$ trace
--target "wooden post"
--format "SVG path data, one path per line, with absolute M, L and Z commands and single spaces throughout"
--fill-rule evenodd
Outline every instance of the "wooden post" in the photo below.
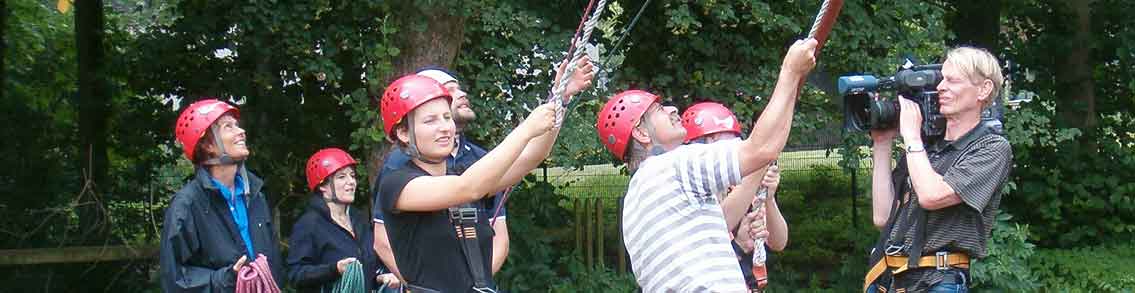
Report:
M 11 265 L 24 265 L 70 263 L 86 263 L 146 259 L 152 259 L 157 257 L 159 246 L 155 244 L 146 246 L 87 246 L 52 248 L 18 249 L 12 249 L 0 250 L 0 266 Z
M 594 255 L 593 234 L 593 223 L 591 220 L 591 209 L 589 208 L 590 204 L 590 198 L 585 198 L 584 203 L 581 207 L 584 211 L 584 217 L 586 222 L 585 233 L 585 240 L 586 252 L 585 256 L 586 260 L 586 264 L 589 268 L 594 264 L 593 259 Z
M 582 198 L 577 197 L 573 201 L 573 205 L 575 217 L 574 226 L 575 232 L 576 252 L 583 254 L 583 232 L 583 219 L 582 214 L 583 212 L 580 207 L 582 206 Z
M 597 235 L 598 239 L 597 244 L 597 256 L 598 260 L 597 263 L 599 267 L 604 267 L 604 262 L 603 260 L 606 256 L 604 247 L 605 241 L 605 234 L 606 228 L 603 224 L 603 219 L 605 215 L 603 207 L 603 198 L 601 197 L 596 199 L 596 217 Z
M 618 268 L 619 272 L 627 272 L 627 263 L 626 265 L 627 254 L 625 246 L 623 242 L 622 232 L 621 228 L 622 222 L 622 214 L 623 202 L 621 197 L 618 196 L 616 204 L 617 208 L 616 212 L 617 234 L 618 256 Z

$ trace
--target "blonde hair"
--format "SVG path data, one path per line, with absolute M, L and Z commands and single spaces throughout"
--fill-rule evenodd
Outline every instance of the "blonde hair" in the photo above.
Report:
M 1003 85 L 1004 79 L 998 60 L 987 50 L 980 48 L 968 46 L 960 46 L 954 48 L 947 52 L 946 58 L 946 62 L 956 65 L 971 83 L 975 84 L 979 84 L 987 79 L 992 82 L 993 87 L 990 93 L 983 102 L 983 107 L 987 107 L 992 104 L 995 99 L 999 97 Z

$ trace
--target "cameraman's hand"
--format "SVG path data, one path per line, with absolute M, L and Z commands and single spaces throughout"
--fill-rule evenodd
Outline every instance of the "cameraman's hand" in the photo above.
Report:
M 798 40 L 790 47 L 781 67 L 782 72 L 791 74 L 799 77 L 803 77 L 809 73 L 814 67 L 816 63 L 815 51 L 817 46 L 817 41 L 813 38 L 805 38 L 807 39 Z
M 920 107 L 917 103 L 899 95 L 900 108 L 901 107 L 900 113 L 899 130 L 905 143 L 917 142 L 921 144 L 921 130 L 923 119 L 921 114 Z

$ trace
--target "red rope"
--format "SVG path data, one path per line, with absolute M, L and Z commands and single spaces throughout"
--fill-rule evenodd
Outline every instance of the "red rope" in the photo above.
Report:
M 574 34 L 568 49 L 567 54 L 569 58 L 573 55 L 576 43 L 585 24 L 588 18 L 592 12 L 595 0 L 591 0 L 585 10 L 575 33 Z
M 247 264 L 241 268 L 238 274 L 236 284 L 236 293 L 280 293 L 280 289 L 275 281 L 268 263 L 264 255 L 258 254 L 256 258 L 253 262 Z

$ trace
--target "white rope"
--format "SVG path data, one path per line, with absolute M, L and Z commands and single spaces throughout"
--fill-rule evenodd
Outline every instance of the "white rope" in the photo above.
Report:
M 606 0 L 599 0 L 597 6 L 585 23 L 583 33 L 578 40 L 573 40 L 575 50 L 563 73 L 559 82 L 554 84 L 551 100 L 550 102 L 555 103 L 556 107 L 556 117 L 555 124 L 557 128 L 562 125 L 566 112 L 566 108 L 564 105 L 563 97 L 567 86 L 576 68 L 576 64 L 587 50 L 586 45 L 588 45 L 591 34 L 598 22 L 600 16 L 605 8 Z

